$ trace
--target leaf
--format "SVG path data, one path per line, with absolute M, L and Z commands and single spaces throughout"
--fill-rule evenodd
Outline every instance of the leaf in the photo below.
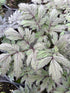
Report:
M 27 57 L 28 55 L 27 59 L 26 63 L 27 61 L 27 65 L 29 65 L 31 62 L 31 67 L 32 65 L 33 69 L 37 70 L 42 68 L 46 65 L 51 61 L 52 57 L 51 58 L 48 52 L 49 51 L 39 51 L 41 50 L 37 51 L 37 50 L 33 52 L 32 50 L 31 50 L 27 52 Z M 28 54 L 28 52 L 29 52 L 29 53 Z
M 41 1 L 43 0 L 32 0 L 33 3 L 37 3 L 41 4 Z
M 5 31 L 6 38 L 10 39 L 11 40 L 15 40 L 22 39 L 23 38 L 21 33 L 19 33 L 15 30 L 13 28 L 9 28 L 9 29 Z
M 2 43 L 1 45 L 0 43 L 0 50 L 6 52 L 10 53 L 14 53 L 18 51 L 19 51 L 19 46 L 15 44 Z
M 33 20 L 29 21 L 31 20 L 22 20 L 24 21 L 20 21 L 22 22 L 18 24 L 25 26 L 23 27 L 30 26 L 32 29 L 33 31 L 36 27 L 37 28 L 35 21 Z
M 48 18 L 49 17 L 45 14 L 46 15 L 42 18 L 40 18 L 40 23 L 39 24 L 40 26 L 44 25 L 44 22 L 45 24 Z
M 25 62 L 27 62 L 27 66 L 30 64 L 33 56 L 33 53 L 32 53 L 27 57 L 27 61 Z
M 23 14 L 23 19 L 17 23 L 22 24 L 23 24 L 24 27 L 28 25 L 29 26 L 33 27 L 31 28 L 36 28 L 35 22 L 36 21 L 32 20 L 35 16 L 37 12 L 37 5 L 33 4 L 29 4 L 21 3 L 18 5 L 20 10 L 23 11 L 24 11 Z M 32 23 L 33 23 L 33 24 L 32 25 Z
M 24 31 L 22 27 L 18 27 L 18 31 L 22 38 L 24 35 Z
M 33 53 L 32 49 L 30 49 L 26 52 L 27 56 L 27 60 L 26 61 L 28 67 L 31 62 L 33 57 Z
M 25 88 L 21 87 L 17 90 L 13 91 L 13 93 L 40 93 L 39 88 L 39 87 L 34 86 L 36 85 L 31 86 L 31 84 L 27 82 L 26 84 L 25 82 Z
M 51 55 L 51 50 L 47 49 L 45 50 L 39 50 L 37 54 L 37 59 L 42 59 L 47 57 Z
M 23 17 L 23 20 L 21 22 L 19 22 L 20 25 L 23 25 L 25 27 L 28 26 L 33 29 L 32 30 L 34 30 L 37 29 L 37 31 L 41 29 L 41 26 L 45 23 L 47 18 L 46 16 L 48 16 L 46 15 L 46 10 L 45 7 L 43 5 L 38 6 L 36 4 L 31 4 L 32 5 L 24 4 L 24 3 L 19 4 L 19 9 L 24 11 L 23 15 L 25 15 L 25 17 Z M 32 16 L 32 18 L 29 19 L 30 16 Z M 28 15 L 28 16 L 27 15 Z M 28 16 L 29 16 L 29 17 Z
M 58 53 L 58 55 L 53 57 L 55 58 L 55 60 L 66 67 L 70 68 L 70 61 L 67 59 L 62 55 Z
M 50 12 L 50 21 L 52 22 L 57 18 L 58 12 L 55 8 L 51 10 L 53 11 Z
M 47 88 L 47 92 L 49 93 L 55 88 L 55 84 L 53 80 L 51 79 L 50 78 L 48 84 Z
M 65 25 L 56 25 L 56 26 L 51 28 L 51 31 L 60 32 L 66 31 L 64 30 L 68 27 Z
M 21 68 L 22 70 L 23 64 L 24 54 L 20 52 L 16 53 L 14 56 L 13 54 L 14 62 L 14 75 L 18 78 L 20 75 L 22 71 Z
M 68 26 L 68 30 L 70 31 L 70 23 L 67 23 L 66 26 Z
M 24 14 L 28 15 L 27 14 L 29 15 L 25 17 L 28 19 L 27 17 L 30 16 L 33 16 L 32 17 L 36 15 L 37 11 L 37 5 L 33 4 L 29 4 L 21 3 L 18 5 L 20 10 L 24 11 L 23 14 L 26 15 Z M 34 15 L 32 15 L 32 14 L 33 14 Z
M 38 66 L 37 59 L 37 51 L 34 51 L 32 56 L 31 65 L 34 70 L 37 70 L 37 64 Z
M 38 7 L 38 17 L 39 19 L 44 18 L 42 17 L 46 14 L 46 10 L 44 6 L 43 5 L 40 5 L 39 9 Z
M 67 0 L 54 0 L 54 2 L 58 9 L 65 9 L 67 6 Z
M 57 44 L 56 43 L 58 39 L 58 34 L 55 32 L 50 32 L 50 36 L 51 34 L 53 44 Z
M 6 74 L 6 73 L 9 69 L 9 68 L 11 61 L 11 56 L 7 53 L 2 53 L 4 54 L 0 54 L 0 63 L 1 69 L 0 67 L 2 74 Z
M 4 33 L 7 28 L 7 25 L 6 18 L 2 18 L 1 14 L 0 17 L 0 38 L 4 36 Z M 1 5 L 0 7 L 1 9 Z
M 15 90 L 11 93 L 25 93 L 23 87 L 20 87 L 20 89 Z
M 70 15 L 69 12 L 66 16 L 67 21 L 70 22 Z
M 66 92 L 66 93 L 70 93 L 70 90 Z
M 0 65 L 1 63 L 1 62 L 5 61 L 9 56 L 10 55 L 6 53 L 2 53 L 1 55 L 0 53 Z
M 35 44 L 34 47 L 36 50 L 40 50 L 45 49 L 45 43 L 41 42 L 39 42 Z
M 28 49 L 29 49 L 30 46 L 27 44 L 28 43 L 23 40 L 19 41 L 18 40 L 17 44 L 20 48 L 22 51 Z
M 0 5 L 2 5 L 6 3 L 6 0 L 0 0 Z
M 50 64 L 49 69 L 49 75 L 51 75 L 53 80 L 58 83 L 61 77 L 61 75 L 63 72 L 62 68 L 61 67 L 57 62 L 57 61 L 53 59 Z
M 32 33 L 32 31 L 27 28 L 25 30 L 25 35 L 24 40 L 25 38 L 26 42 L 29 42 L 29 44 L 33 42 L 34 42 L 35 38 L 35 35 L 36 34 Z
M 37 65 L 37 69 L 43 68 L 45 66 L 51 61 L 52 57 L 47 57 L 45 58 L 44 58 L 39 61 L 37 61 L 38 67 Z
M 36 4 L 46 3 L 50 0 L 42 0 L 44 1 L 40 0 L 32 0 L 32 2 Z
M 2 74 L 5 75 L 7 71 L 9 71 L 11 60 L 11 56 L 10 56 L 6 58 L 2 64 L 1 67 Z
M 52 26 L 56 26 L 59 24 L 64 22 L 65 18 L 64 15 L 63 17 L 59 11 L 56 10 L 58 9 L 52 9 L 52 11 L 50 13 L 50 22 Z M 60 17 L 58 17 L 59 14 Z M 53 27 L 53 28 L 54 28 L 55 27 Z
M 12 10 L 8 10 L 6 14 L 5 14 L 8 18 L 8 24 L 9 24 L 8 28 L 11 27 L 16 29 L 17 27 L 18 29 L 18 22 L 22 22 L 21 21 L 23 17 L 22 14 L 23 13 L 19 11 L 21 10 L 16 10 L 14 13 L 9 15 L 9 12 L 12 12 Z
M 48 85 L 49 78 L 45 78 L 43 81 L 43 83 L 41 85 L 41 90 L 39 91 L 42 91 L 46 89 Z
M 32 83 L 36 81 L 36 85 L 38 82 L 38 85 L 43 78 L 43 76 L 41 75 L 29 75 L 27 81 L 32 84 Z

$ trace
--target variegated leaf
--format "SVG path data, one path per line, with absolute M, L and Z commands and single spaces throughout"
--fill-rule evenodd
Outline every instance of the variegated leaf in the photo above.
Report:
M 37 65 L 37 69 L 43 68 L 45 66 L 51 61 L 52 57 L 47 57 L 45 58 L 44 58 L 39 61 L 37 61 L 38 67 Z
M 66 67 L 70 68 L 70 61 L 62 55 L 58 53 L 59 54 L 54 56 L 55 60 Z
M 11 60 L 11 56 L 7 55 L 9 56 L 3 61 L 5 62 L 2 62 L 1 67 L 2 74 L 5 75 L 7 71 L 9 71 Z
M 4 54 L 0 54 L 0 64 L 2 64 L 2 62 L 6 60 L 9 56 L 9 54 L 7 53 L 2 53 Z
M 12 28 L 9 28 L 9 29 L 5 31 L 6 38 L 7 38 L 11 40 L 15 40 L 22 39 L 23 38 L 21 33 L 19 32 L 18 32 Z
M 25 31 L 25 37 L 23 38 L 27 41 L 25 42 L 29 42 L 30 43 L 29 44 L 33 42 L 34 42 L 35 38 L 35 35 L 36 34 L 32 33 L 32 31 L 26 28 Z M 27 43 L 27 44 L 28 44 L 28 43 Z
M 58 83 L 61 77 L 61 75 L 63 72 L 62 68 L 61 67 L 57 62 L 57 61 L 53 59 L 50 64 L 49 69 L 49 75 L 51 75 L 53 80 Z
M 16 53 L 14 56 L 13 54 L 14 62 L 14 75 L 18 78 L 20 75 L 22 71 L 23 64 L 24 54 L 20 52 Z
M 45 43 L 39 42 L 35 44 L 34 47 L 36 50 L 40 50 L 45 49 Z
M 0 50 L 6 52 L 10 53 L 14 53 L 18 51 L 19 51 L 19 46 L 15 44 L 2 43 L 1 45 L 0 43 Z

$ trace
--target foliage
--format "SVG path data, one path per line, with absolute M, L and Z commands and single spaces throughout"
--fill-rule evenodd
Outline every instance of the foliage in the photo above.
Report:
M 0 0 L 0 5 L 2 5 L 6 3 L 6 0 Z
M 60 93 L 68 93 L 70 90 L 68 89 L 67 91 L 67 88 L 69 88 L 68 78 L 70 78 L 69 76 L 70 70 L 70 45 L 70 37 L 69 39 L 70 33 L 69 35 L 70 27 L 70 16 L 69 12 L 70 10 L 69 6 L 70 4 L 70 0 L 65 0 L 67 1 L 61 0 L 32 0 L 33 3 L 21 3 L 18 5 L 19 9 L 17 9 L 7 20 L 5 17 L 5 21 L 2 26 L 1 24 L 2 29 L 3 31 L 0 37 L 2 37 L 3 38 L 0 45 L 0 52 L 1 50 L 2 54 L 0 54 L 0 70 L 1 74 L 8 74 L 12 79 L 14 76 L 18 79 L 17 80 L 21 77 L 22 77 L 21 82 L 22 84 L 25 80 L 26 84 L 24 89 L 20 87 L 20 89 L 15 91 L 14 92 L 14 93 L 18 93 L 20 90 L 25 92 L 22 93 L 34 93 L 34 91 L 38 93 L 43 91 L 46 89 L 46 92 L 49 93 L 58 93 L 60 89 Z M 37 87 L 35 91 L 33 88 L 32 86 L 33 84 L 36 88 Z M 39 92 L 37 91 L 38 85 L 40 89 L 40 91 Z M 28 88 L 28 84 L 28 83 L 30 84 Z M 1 20 L 3 20 L 2 17 Z M 4 27 L 2 27 L 3 26 L 4 24 Z M 66 77 L 65 75 L 66 72 Z M 27 89 L 29 88 L 30 90 Z M 67 87 L 66 85 L 67 83 Z M 61 88 L 62 86 L 62 90 Z
M 30 86 L 30 84 L 25 84 L 25 88 L 19 87 L 21 88 L 12 92 L 15 93 L 40 93 L 37 87 L 36 89 L 36 86 L 32 86 L 34 87 Z

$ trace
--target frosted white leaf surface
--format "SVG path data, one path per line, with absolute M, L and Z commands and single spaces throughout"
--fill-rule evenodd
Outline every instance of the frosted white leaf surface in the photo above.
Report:
M 22 71 L 21 68 L 22 70 L 23 64 L 23 60 L 21 60 L 25 58 L 23 57 L 25 57 L 23 53 L 19 52 L 20 53 L 17 53 L 13 56 L 14 60 L 14 75 L 18 78 L 20 75 Z
M 5 31 L 6 38 L 10 39 L 11 40 L 15 40 L 22 39 L 22 35 L 12 28 L 9 28 L 9 29 Z
M 9 56 L 9 54 L 2 53 L 4 54 L 0 54 L 0 65 L 1 63 L 1 62 L 5 61 Z
M 30 43 L 34 42 L 35 38 L 35 34 L 30 32 L 32 32 L 32 31 L 26 28 L 25 31 L 25 37 L 24 37 L 26 41 L 30 41 L 28 42 Z
M 6 74 L 7 71 L 9 71 L 9 69 L 11 61 L 11 56 L 9 56 L 3 61 L 5 62 L 2 62 L 1 68 L 2 74 Z
M 20 10 L 23 10 L 24 14 L 28 15 L 26 14 L 28 14 L 33 17 L 35 14 L 36 16 L 37 10 L 37 5 L 31 4 L 31 5 L 23 3 L 21 3 L 18 5 Z
M 33 3 L 39 3 L 37 4 L 45 3 L 51 0 L 32 0 Z
M 37 61 L 38 64 L 37 69 L 38 69 L 42 68 L 46 65 L 51 61 L 52 57 L 47 57 L 45 58 L 44 58 L 39 61 Z
M 60 77 L 61 79 L 61 73 L 62 75 L 63 71 L 61 67 L 58 63 L 56 63 L 58 62 L 53 59 L 50 64 L 49 69 L 49 75 L 51 75 L 53 80 L 56 82 L 59 82 Z
M 42 4 L 38 9 L 38 18 L 42 18 L 46 13 L 46 10 L 44 6 Z
M 35 44 L 34 47 L 36 50 L 40 50 L 45 49 L 45 44 L 41 42 L 39 42 Z
M 56 55 L 58 56 L 54 56 L 55 60 L 66 67 L 70 68 L 70 61 L 62 55 L 60 54 Z
M 11 53 L 13 53 L 19 51 L 19 46 L 14 44 L 13 44 L 4 43 L 0 44 L 0 49 L 1 51 L 5 51 Z

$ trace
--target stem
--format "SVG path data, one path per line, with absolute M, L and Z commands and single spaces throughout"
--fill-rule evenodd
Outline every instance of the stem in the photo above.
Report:
M 5 3 L 4 6 L 9 10 L 17 11 L 16 10 L 18 9 L 8 7 Z

